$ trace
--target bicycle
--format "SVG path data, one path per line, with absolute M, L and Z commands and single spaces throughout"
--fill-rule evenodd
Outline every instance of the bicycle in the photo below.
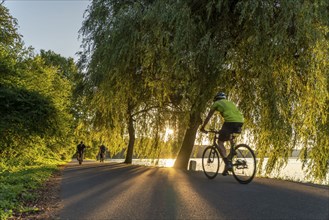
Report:
M 77 152 L 77 159 L 79 163 L 79 165 L 81 165 L 83 161 L 83 153 Z
M 99 158 L 100 162 L 104 162 L 105 156 L 105 152 L 100 152 L 99 154 Z
M 228 160 L 232 161 L 232 172 L 234 177 L 238 182 L 242 184 L 246 184 L 250 183 L 253 179 L 255 175 L 256 169 L 256 160 L 255 155 L 253 151 L 249 146 L 245 144 L 241 144 L 235 145 L 235 137 L 240 133 L 231 134 L 229 142 L 230 142 L 230 152 L 228 158 Z M 209 130 L 208 133 L 214 133 L 213 144 L 210 146 L 206 147 L 203 153 L 202 158 L 202 167 L 205 174 L 209 179 L 213 179 L 217 176 L 220 165 L 219 154 L 220 156 L 219 149 L 217 142 L 219 131 Z

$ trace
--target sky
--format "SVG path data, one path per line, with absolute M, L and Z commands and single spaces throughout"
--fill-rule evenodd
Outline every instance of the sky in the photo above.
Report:
M 78 39 L 79 35 L 78 32 L 82 25 L 84 12 L 90 3 L 90 0 L 6 0 L 4 6 L 8 8 L 12 16 L 18 20 L 18 32 L 21 34 L 26 47 L 30 46 L 34 47 L 37 54 L 42 49 L 47 50 L 51 50 L 65 57 L 72 57 L 77 60 L 76 52 L 80 51 L 81 39 Z

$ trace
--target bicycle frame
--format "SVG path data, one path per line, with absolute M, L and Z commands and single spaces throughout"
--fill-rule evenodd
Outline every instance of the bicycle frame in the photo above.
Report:
M 236 143 L 235 142 L 235 136 L 234 134 L 230 134 L 230 140 L 229 138 L 230 147 L 230 151 L 228 156 L 230 160 L 231 158 L 232 160 L 232 156 L 233 156 L 235 151 L 234 148 Z M 219 131 L 211 130 L 210 130 L 206 132 L 213 133 L 215 134 L 213 140 L 213 146 L 217 146 L 216 147 L 222 158 L 223 158 L 223 155 L 222 155 L 218 145 L 217 143 L 218 139 Z

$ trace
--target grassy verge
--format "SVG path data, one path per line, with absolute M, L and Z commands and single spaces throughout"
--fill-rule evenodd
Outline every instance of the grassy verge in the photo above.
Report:
M 45 181 L 49 179 L 52 174 L 59 169 L 58 166 L 66 162 L 55 160 L 36 161 L 33 165 L 8 165 L 5 163 L 0 163 L 0 219 L 6 219 L 12 216 L 14 212 L 18 212 L 22 213 L 27 212 L 32 212 L 39 211 L 32 207 L 27 207 L 23 204 L 27 204 L 32 200 L 36 199 L 37 195 L 35 194 L 33 190 L 41 186 Z M 14 164 L 12 160 L 10 164 Z

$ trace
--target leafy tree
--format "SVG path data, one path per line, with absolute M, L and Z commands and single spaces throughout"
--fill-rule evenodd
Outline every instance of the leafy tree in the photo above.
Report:
M 89 14 L 82 29 L 83 34 L 86 36 L 85 43 L 86 48 L 95 48 L 92 52 L 85 50 L 85 58 L 89 52 L 91 55 L 91 59 L 88 64 L 88 72 L 86 78 L 86 89 L 90 91 L 97 88 L 97 92 L 89 94 L 93 97 L 91 103 L 92 108 L 98 107 L 90 114 L 94 116 L 93 129 L 99 130 L 100 127 L 110 130 L 109 135 L 113 136 L 118 136 L 123 130 L 127 129 L 129 136 L 125 163 L 131 163 L 136 136 L 135 126 L 134 123 L 139 115 L 153 109 L 157 104 L 152 96 L 155 89 L 152 78 L 156 77 L 155 73 L 149 74 L 148 66 L 144 67 L 145 51 L 142 37 L 139 33 L 143 30 L 142 20 L 143 10 L 147 7 L 148 1 L 134 3 L 129 1 L 120 3 L 113 1 L 95 1 L 89 9 Z M 127 36 L 126 31 L 130 30 L 131 34 Z M 103 54 L 111 54 L 104 58 Z M 122 126 L 121 122 L 125 122 L 125 126 Z M 113 145 L 118 145 L 118 143 L 113 143 Z
M 0 134 L 1 145 L 0 154 L 2 154 L 4 150 L 11 148 L 17 139 L 27 139 L 31 136 L 37 134 L 45 134 L 45 132 L 54 132 L 55 127 L 53 127 L 56 111 L 52 103 L 45 97 L 35 92 L 31 92 L 23 89 L 9 88 L 2 86 L 0 87 L 1 101 L 1 113 Z M 19 147 L 25 147 L 24 145 Z
M 1 5 L 0 7 L 1 13 L 0 19 L 1 29 L 0 52 L 0 70 L 1 110 L 1 133 L 0 138 L 1 154 L 5 154 L 8 161 L 16 157 L 25 158 L 31 158 L 30 163 L 40 157 L 56 157 L 54 158 L 67 157 L 71 148 L 64 148 L 70 141 L 73 128 L 71 110 L 72 77 L 76 71 L 75 65 L 72 58 L 66 59 L 51 51 L 41 51 L 41 55 L 33 56 L 33 50 L 24 48 L 21 37 L 17 32 L 17 21 L 9 14 L 8 9 Z
M 318 146 L 312 141 L 319 137 L 316 133 L 316 127 L 321 124 L 326 124 L 326 100 L 328 100 L 328 90 L 326 86 L 328 82 L 327 64 L 328 54 L 324 52 L 328 47 L 328 14 L 326 10 L 329 4 L 324 1 L 318 1 L 315 5 L 300 1 L 296 2 L 281 2 L 261 1 L 257 2 L 245 1 L 237 3 L 236 7 L 239 14 L 239 36 L 235 42 L 236 46 L 229 54 L 229 64 L 233 67 L 235 78 L 234 95 L 236 99 L 241 100 L 240 105 L 246 114 L 248 130 L 254 138 L 254 142 L 257 147 L 258 155 L 261 159 L 259 167 L 262 167 L 263 158 L 268 157 L 266 169 L 268 173 L 283 166 L 295 147 L 302 148 L 307 151 L 320 147 L 323 155 L 327 155 L 327 151 L 324 146 Z M 311 171 L 317 179 L 325 178 L 326 168 L 318 166 L 310 166 Z M 318 160 L 306 153 L 308 160 Z M 327 142 L 329 139 L 321 137 L 322 141 Z M 318 4 L 322 7 L 314 6 Z M 311 89 L 317 87 L 317 90 Z
M 13 50 L 12 51 L 12 52 L 16 51 L 17 52 L 22 46 L 21 36 L 18 34 L 17 29 L 17 19 L 13 18 L 10 14 L 8 9 L 2 5 L 0 3 L 0 12 L 1 16 L 0 23 L 0 44 L 3 50 L 5 48 Z
M 11 16 L 8 9 L 2 5 L 0 5 L 0 62 L 0 77 L 1 75 L 0 82 L 2 83 L 6 82 L 6 79 L 15 73 L 15 67 L 16 59 L 18 58 L 18 54 L 21 50 L 23 45 L 21 37 L 17 31 L 17 20 Z
M 44 61 L 46 66 L 52 66 L 58 69 L 58 73 L 61 74 L 63 75 L 61 76 L 73 82 L 77 74 L 77 69 L 75 64 L 73 58 L 67 58 L 63 57 L 59 54 L 57 54 L 54 52 L 50 50 L 46 51 L 45 50 L 41 50 L 40 53 L 40 55 Z
M 266 172 L 269 173 L 283 166 L 295 147 L 303 148 L 301 157 L 306 165 L 310 165 L 309 171 L 318 179 L 324 179 L 327 173 L 328 143 L 328 116 L 328 2 L 321 0 L 310 3 L 303 1 L 292 2 L 282 1 L 192 1 L 108 1 L 101 0 L 93 2 L 89 9 L 83 28 L 85 50 L 81 57 L 81 64 L 86 70 L 83 80 L 87 97 L 86 101 L 92 103 L 85 118 L 94 126 L 119 140 L 128 130 L 129 138 L 127 161 L 132 158 L 132 153 L 137 127 L 138 146 L 145 140 L 148 146 L 157 146 L 165 123 L 173 117 L 181 132 L 185 128 L 185 136 L 174 143 L 182 143 L 176 162 L 175 167 L 186 169 L 193 147 L 201 117 L 213 95 L 220 90 L 228 92 L 230 98 L 238 104 L 245 116 L 245 133 L 250 135 L 248 141 L 256 150 L 260 159 L 259 168 L 263 165 L 264 157 L 268 157 Z M 138 155 L 143 155 L 150 147 L 138 147 Z
M 231 98 L 240 104 L 246 116 L 248 131 L 253 131 L 253 135 L 260 157 L 270 156 L 266 169 L 268 173 L 284 164 L 296 143 L 296 132 L 300 141 L 305 138 L 309 149 L 316 149 L 316 145 L 309 145 L 310 138 L 315 134 L 303 136 L 316 124 L 305 123 L 309 117 L 322 119 L 321 125 L 325 120 L 326 102 L 328 98 L 327 81 L 327 64 L 323 62 L 329 58 L 323 51 L 327 51 L 328 15 L 325 11 L 329 6 L 323 1 L 318 1 L 319 7 L 305 3 L 299 3 L 297 8 L 293 3 L 255 1 L 228 1 L 206 2 L 189 1 L 180 6 L 176 15 L 180 16 L 175 27 L 174 39 L 179 43 L 172 48 L 178 49 L 178 60 L 181 52 L 185 55 L 180 61 L 177 69 L 185 64 L 185 70 L 189 70 L 193 75 L 186 71 L 183 75 L 188 76 L 187 87 L 191 96 L 195 92 L 196 101 L 191 105 L 197 113 L 203 111 L 201 107 L 197 110 L 198 103 L 203 106 L 202 100 L 210 99 L 197 92 L 206 87 L 210 90 L 206 94 L 213 94 L 211 88 L 216 88 L 216 82 L 212 85 L 208 83 L 219 81 L 219 88 L 225 89 L 231 94 Z M 194 132 L 190 133 L 186 132 L 187 138 L 181 149 L 183 157 L 178 156 L 176 167 L 185 168 L 192 148 Z M 307 110 L 314 101 L 321 110 L 304 112 L 302 117 L 290 117 L 300 113 L 300 108 L 305 105 Z M 318 165 L 316 173 L 322 170 L 321 175 L 313 175 L 317 178 L 325 178 L 326 172 L 326 163 L 323 159 L 322 168 Z M 319 82 L 311 80 L 304 87 L 300 79 L 300 73 L 310 79 L 318 78 Z M 303 118 L 302 126 L 308 130 L 299 133 L 295 122 L 299 124 L 301 118 Z M 308 18 L 313 22 L 305 22 L 305 17 L 301 16 L 306 11 L 313 11 Z M 189 128 L 196 131 L 199 122 L 189 122 Z M 309 91 L 311 85 L 320 88 L 321 93 L 317 90 Z M 305 100 L 306 93 L 310 97 L 314 97 L 313 101 Z M 202 50 L 208 43 L 212 45 L 203 52 Z M 192 82 L 194 75 L 198 76 L 196 81 Z M 323 154 L 327 155 L 327 150 L 322 148 Z M 182 52 L 189 51 L 190 57 Z M 216 71 L 213 77 L 208 74 Z M 320 43 L 323 50 L 318 51 Z M 197 59 L 193 59 L 193 55 L 197 55 Z M 186 26 L 179 26 L 180 22 Z M 300 32 L 296 31 L 298 25 Z M 187 61 L 181 61 L 188 57 Z M 313 65 L 319 68 L 313 69 Z M 292 76 L 298 74 L 297 78 Z M 216 60 L 211 62 L 211 58 Z M 191 109 L 191 113 L 196 112 Z M 207 83 L 203 84 L 204 79 Z

